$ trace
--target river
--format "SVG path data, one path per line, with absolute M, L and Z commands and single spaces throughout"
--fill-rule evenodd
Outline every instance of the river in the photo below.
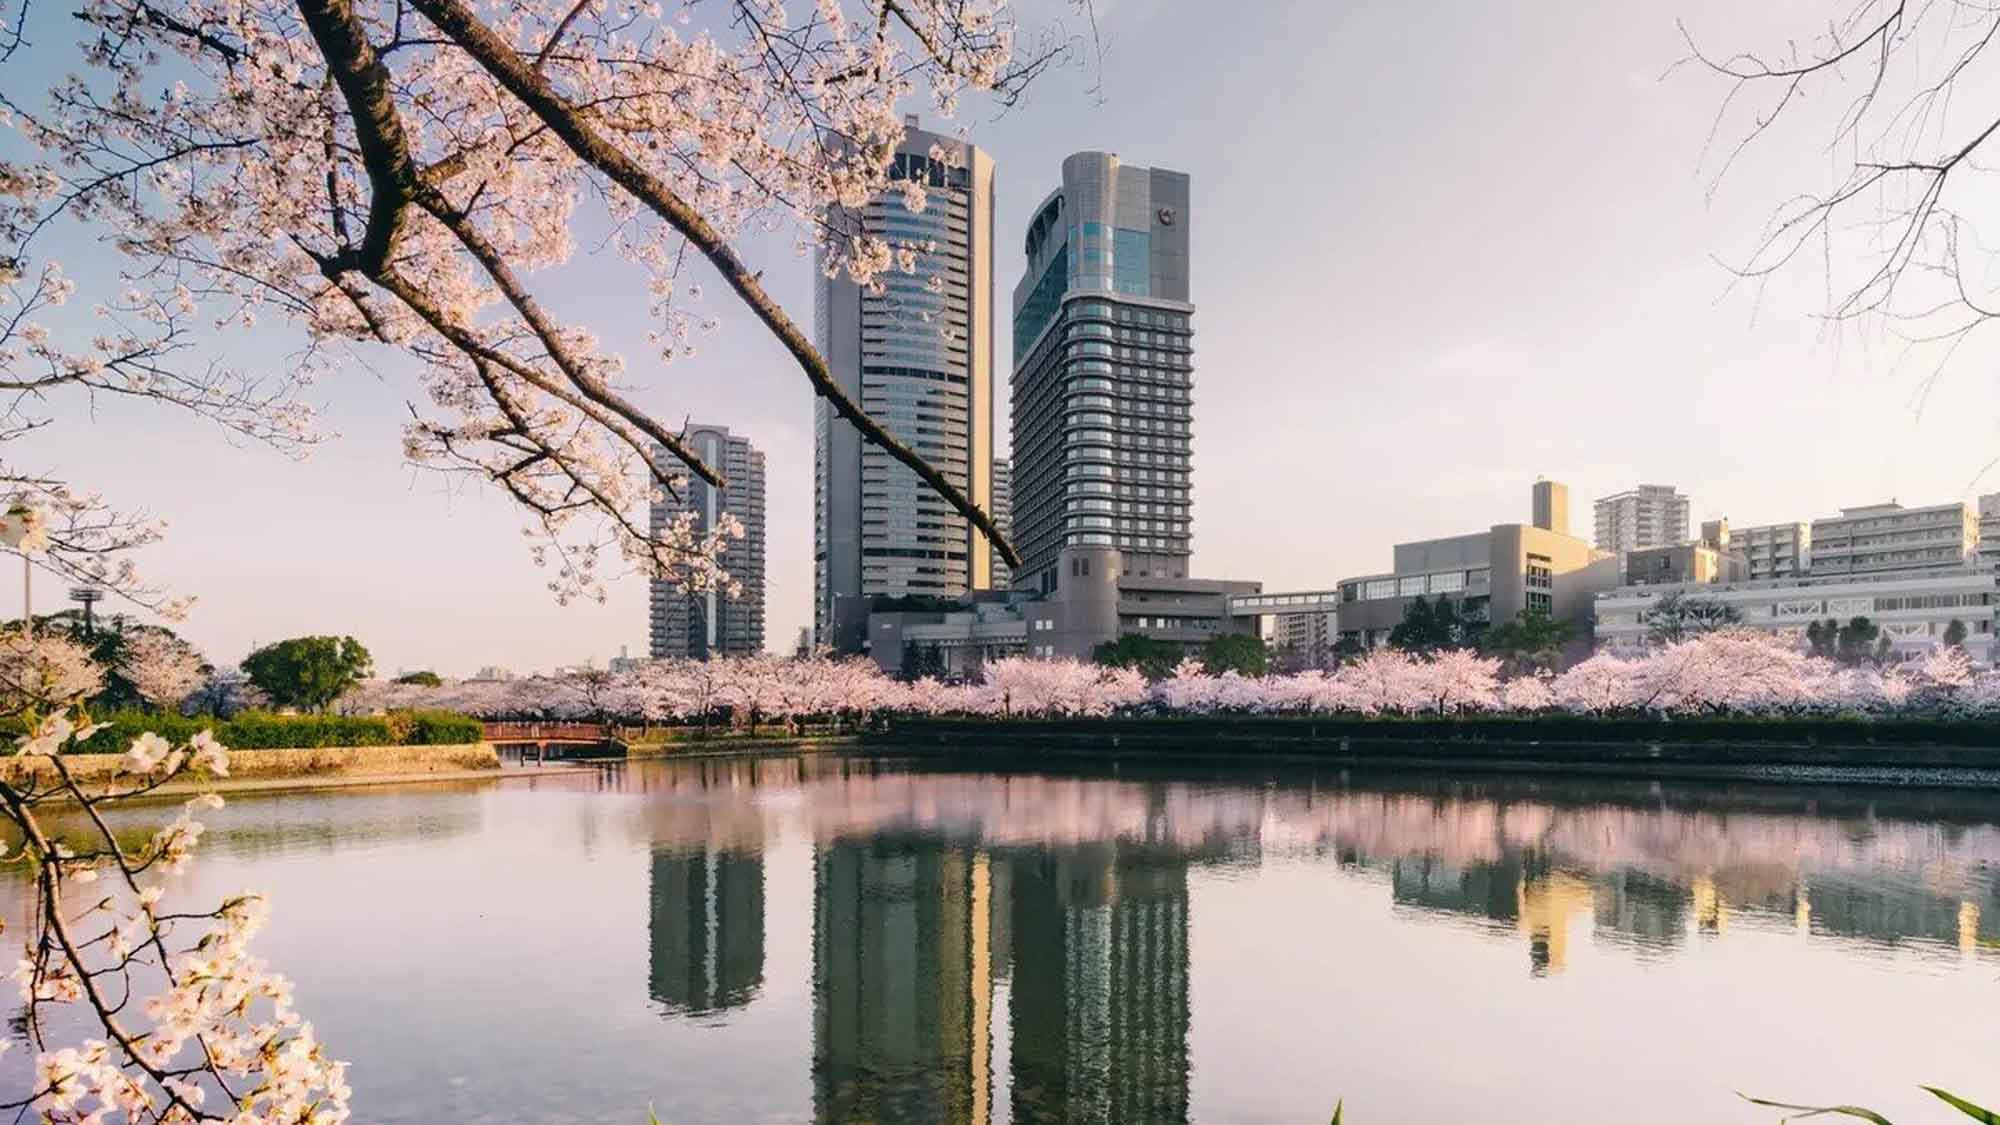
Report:
M 357 1122 L 635 1122 L 733 1122 L 1324 1121 L 1343 1098 L 1349 1123 L 1475 1120 L 1570 1122 L 1776 1121 L 1733 1094 L 1872 1104 L 1900 1122 L 1941 1121 L 1918 1082 L 2000 1102 L 2000 893 L 2000 801 L 1977 792 L 1350 774 L 1335 770 L 1042 768 L 993 758 L 916 762 L 828 756 L 625 764 L 498 782 L 239 796 L 215 813 L 182 892 L 199 901 L 250 886 L 270 893 L 275 916 L 258 949 L 295 980 L 299 1007 L 352 1072 Z M 27 1050 L 0 1055 L 0 1090 L 23 1088 Z M 19 926 L 22 884 L 0 873 L 0 913 Z M 119 812 L 132 825 L 171 815 L 157 806 Z

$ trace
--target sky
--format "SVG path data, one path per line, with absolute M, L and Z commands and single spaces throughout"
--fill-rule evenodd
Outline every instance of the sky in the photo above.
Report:
M 1886 499 L 1935 504 L 2000 490 L 1994 356 L 1978 339 L 1943 366 L 1906 356 L 1884 332 L 1828 333 L 1823 275 L 1804 267 L 1755 292 L 1735 285 L 1721 262 L 1740 259 L 1778 201 L 1825 178 L 1828 136 L 1810 120 L 1739 160 L 1710 199 L 1709 129 L 1726 87 L 1674 61 L 1685 53 L 1677 20 L 1708 42 L 1770 46 L 1825 26 L 1826 4 L 1551 0 L 1435 4 L 1254 0 L 1216 21 L 1170 0 L 1097 0 L 1103 61 L 1049 74 L 1010 112 L 973 105 L 958 119 L 997 162 L 996 299 L 1004 310 L 1023 267 L 1021 240 L 1030 209 L 1056 184 L 1063 155 L 1091 148 L 1190 174 L 1195 353 L 1193 575 L 1261 581 L 1267 590 L 1316 589 L 1387 567 L 1392 543 L 1527 520 L 1530 482 L 1543 475 L 1569 484 L 1573 530 L 1587 532 L 1591 500 L 1644 482 L 1674 484 L 1692 496 L 1695 521 L 1725 515 L 1738 525 L 1811 518 Z M 400 429 L 420 391 L 405 362 L 374 351 L 312 389 L 337 437 L 297 463 L 171 412 L 102 402 L 10 447 L 9 453 L 168 519 L 169 537 L 140 556 L 146 574 L 200 600 L 181 630 L 217 662 L 234 663 L 254 645 L 301 633 L 351 633 L 373 650 L 379 670 L 543 669 L 646 649 L 646 588 L 636 575 L 612 582 L 605 604 L 557 606 L 529 558 L 520 518 L 496 492 L 403 463 Z M 811 615 L 812 395 L 796 367 L 718 285 L 702 301 L 721 329 L 671 369 L 648 367 L 642 283 L 609 252 L 592 255 L 586 219 L 576 260 L 533 279 L 555 313 L 583 320 L 631 359 L 635 398 L 665 420 L 728 424 L 767 453 L 768 644 L 787 650 Z M 810 268 L 783 236 L 743 247 L 795 321 L 811 322 Z M 11 97 L 62 67 L 70 29 L 50 23 L 28 61 L 0 77 Z M 219 341 L 217 359 L 282 363 L 288 344 L 274 326 Z M 1027 0 L 1023 22 L 1076 17 L 1055 0 Z

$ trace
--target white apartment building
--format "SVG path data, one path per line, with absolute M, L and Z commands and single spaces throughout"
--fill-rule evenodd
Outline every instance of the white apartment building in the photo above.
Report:
M 1741 555 L 1747 567 L 1749 579 L 1755 580 L 1802 575 L 1810 569 L 1812 544 L 1812 525 L 1805 522 L 1779 523 L 1737 528 L 1726 519 L 1705 522 L 1702 526 L 1702 541 L 1720 551 Z
M 1953 619 L 1963 623 L 1968 633 L 1964 648 L 1976 663 L 1991 665 L 1996 659 L 1996 611 L 2000 609 L 2000 576 L 1992 568 L 1962 564 L 1956 568 L 1795 577 L 1727 583 L 1691 583 L 1619 587 L 1596 595 L 1596 637 L 1600 647 L 1627 654 L 1644 650 L 1649 634 L 1644 614 L 1662 597 L 1673 592 L 1735 606 L 1745 626 L 1794 638 L 1802 646 L 1807 625 L 1830 618 L 1844 623 L 1858 616 L 1867 618 L 1891 639 L 1895 654 L 1906 659 L 1940 644 Z
M 1894 501 L 1882 504 L 1843 509 L 1840 516 L 1813 521 L 1811 531 L 1811 573 L 1820 576 L 1920 569 L 1954 569 L 1976 560 L 1981 523 L 1972 506 L 1962 502 L 1907 509 Z
M 1979 538 L 1978 554 L 1982 564 L 1991 567 L 2000 567 L 2000 493 L 1989 493 L 1978 498 Z
M 1677 545 L 1689 541 L 1690 501 L 1673 486 L 1642 484 L 1633 489 L 1598 499 L 1594 504 L 1596 549 L 1618 554 L 1653 547 Z

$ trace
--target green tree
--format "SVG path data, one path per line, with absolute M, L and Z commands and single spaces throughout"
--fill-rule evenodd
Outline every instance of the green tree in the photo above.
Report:
M 1260 637 L 1242 633 L 1224 633 L 1211 638 L 1202 648 L 1201 661 L 1205 671 L 1211 675 L 1221 675 L 1232 670 L 1244 676 L 1253 677 L 1264 675 L 1268 667 L 1268 650 Z
M 1120 635 L 1115 641 L 1100 642 L 1092 651 L 1093 662 L 1103 666 L 1123 668 L 1137 668 L 1150 680 L 1165 679 L 1183 656 L 1181 645 L 1148 637 L 1142 634 L 1129 632 Z
M 1542 611 L 1523 609 L 1515 618 L 1490 629 L 1481 638 L 1481 647 L 1488 655 L 1501 658 L 1514 673 L 1535 669 L 1553 670 L 1560 658 L 1562 647 L 1572 638 L 1574 631 L 1571 623 L 1555 620 Z
M 372 672 L 372 658 L 364 646 L 351 637 L 314 635 L 288 639 L 254 650 L 241 664 L 247 678 L 277 706 L 324 711 L 348 689 Z
M 1644 615 L 1650 639 L 1655 644 L 1670 644 L 1739 624 L 1742 620 L 1740 612 L 1733 606 L 1712 598 L 1690 597 L 1678 590 L 1662 595 Z
M 909 682 L 927 677 L 942 679 L 946 674 L 946 665 L 940 648 L 936 644 L 920 645 L 913 641 L 905 641 L 899 677 Z
M 1962 620 L 1953 617 L 1948 624 L 1942 638 L 1943 644 L 1947 647 L 1962 647 L 1968 635 L 1968 628 Z
M 1854 616 L 1847 624 L 1838 626 L 1834 635 L 1834 658 L 1844 665 L 1854 666 L 1876 659 L 1876 646 L 1878 639 L 1886 641 L 1879 627 L 1864 616 Z
M 435 673 L 428 670 L 419 670 L 396 677 L 392 682 L 393 684 L 429 687 L 441 687 L 443 680 Z
M 1419 595 L 1405 608 L 1403 620 L 1391 632 L 1388 643 L 1392 647 L 1412 653 L 1427 654 L 1439 651 L 1467 647 L 1473 639 L 1473 626 L 1461 615 L 1458 605 L 1448 598 L 1440 597 L 1434 603 Z
M 1831 660 L 1837 658 L 1839 626 L 1838 622 L 1832 619 L 1808 623 L 1806 635 L 1811 655 Z

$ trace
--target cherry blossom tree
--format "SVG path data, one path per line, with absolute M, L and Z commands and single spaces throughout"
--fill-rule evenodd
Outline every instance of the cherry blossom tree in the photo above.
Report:
M 207 675 L 207 667 L 200 653 L 184 640 L 167 631 L 147 628 L 130 628 L 121 637 L 122 664 L 118 671 L 149 704 L 168 709 L 176 708 L 202 685 Z
M 169 899 L 173 876 L 184 868 L 204 830 L 195 814 L 222 805 L 213 793 L 197 797 L 137 849 L 114 833 L 102 810 L 180 779 L 227 776 L 229 753 L 205 730 L 179 747 L 148 731 L 134 739 L 111 780 L 85 784 L 64 758 L 100 728 L 66 702 L 82 691 L 74 676 L 15 706 L 30 731 L 11 749 L 37 767 L 0 784 L 0 812 L 22 845 L 7 861 L 23 865 L 35 887 L 29 915 L 15 921 L 24 940 L 23 955 L 12 976 L 22 995 L 21 1032 L 35 1054 L 32 1086 L 0 1095 L 0 1111 L 36 1112 L 43 1121 L 81 1125 L 111 1119 L 150 1123 L 236 1122 L 339 1123 L 349 1115 L 345 1064 L 332 1060 L 293 1006 L 292 985 L 251 954 L 250 945 L 269 912 L 263 896 L 243 892 L 207 909 Z M 57 1014 L 79 1008 L 101 1034 L 67 1045 L 54 1037 L 74 1020 Z M 55 807 L 76 825 L 59 833 L 44 814 Z
M 866 233 L 857 218 L 869 201 L 889 195 L 914 212 L 930 203 L 923 179 L 892 179 L 891 155 L 905 137 L 901 103 L 917 97 L 948 118 L 968 91 L 1009 101 L 1073 50 L 1059 26 L 1024 46 L 1004 0 L 683 0 L 641 8 L 520 0 L 489 10 L 455 0 L 72 1 L 84 69 L 36 98 L 7 93 L 0 104 L 35 152 L 0 164 L 0 260 L 9 264 L 11 328 L 0 345 L 0 386 L 37 403 L 58 387 L 168 401 L 287 448 L 315 437 L 300 392 L 358 352 L 393 350 L 419 365 L 427 406 L 414 408 L 404 449 L 411 460 L 488 479 L 525 507 L 560 597 L 600 593 L 599 560 L 609 554 L 697 589 L 716 578 L 713 554 L 677 535 L 653 536 L 642 522 L 647 499 L 688 476 L 723 485 L 723 474 L 637 403 L 625 363 L 586 326 L 562 321 L 541 302 L 548 272 L 575 258 L 574 222 L 585 207 L 610 219 L 608 244 L 647 279 L 629 315 L 653 321 L 650 362 L 685 362 L 716 318 L 703 308 L 697 269 L 712 273 L 795 360 L 810 389 L 862 435 L 931 486 L 1014 560 L 1013 549 L 985 512 L 840 387 L 821 354 L 736 248 L 742 236 L 787 227 L 820 270 L 878 288 L 885 274 L 924 272 L 934 247 Z M 123 291 L 96 308 L 109 332 L 64 334 L 48 313 L 72 294 L 50 245 L 81 231 L 123 255 Z M 197 329 L 239 333 L 276 321 L 302 342 L 285 369 L 249 376 L 197 362 Z M 930 155 L 947 165 L 965 160 L 965 145 L 948 144 Z
M 1494 707 L 1499 690 L 1498 676 L 1501 663 L 1499 659 L 1482 657 L 1469 649 L 1442 650 L 1423 661 L 1413 664 L 1410 671 L 1418 682 L 1417 688 L 1440 715 L 1458 711 L 1488 709 Z
M 71 637 L 46 630 L 30 634 L 16 630 L 0 635 L 0 713 L 20 713 L 33 706 L 67 707 L 97 693 L 103 685 L 104 673 L 86 646 Z

